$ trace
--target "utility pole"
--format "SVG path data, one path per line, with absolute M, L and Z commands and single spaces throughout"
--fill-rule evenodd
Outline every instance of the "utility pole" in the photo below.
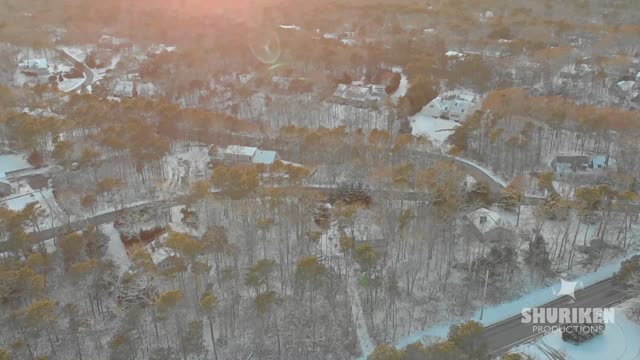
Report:
M 487 269 L 485 277 L 485 279 L 483 291 L 483 297 L 481 310 L 480 317 L 480 321 L 484 320 L 483 319 L 484 308 L 486 303 L 486 295 L 488 283 L 489 274 L 489 270 Z

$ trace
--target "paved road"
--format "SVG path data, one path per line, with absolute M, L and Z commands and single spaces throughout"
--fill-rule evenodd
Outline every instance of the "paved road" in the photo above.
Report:
M 519 313 L 518 315 L 485 328 L 484 333 L 485 339 L 491 356 L 499 356 L 514 347 L 535 340 L 543 334 L 535 333 L 532 324 L 522 324 L 522 317 Z M 538 307 L 545 308 L 596 308 L 609 307 L 619 303 L 629 298 L 630 294 L 622 290 L 615 285 L 612 279 L 608 279 L 576 292 L 576 298 L 575 302 L 570 298 L 565 296 L 554 301 Z M 537 304 L 531 304 L 532 308 Z
M 94 79 L 95 75 L 94 73 L 87 65 L 73 57 L 65 51 L 60 49 L 60 54 L 74 64 L 81 67 L 85 77 L 83 83 L 72 89 L 68 92 L 73 92 L 79 90 L 77 89 L 84 90 L 90 85 L 93 84 Z
M 147 207 L 156 206 L 160 204 L 168 205 L 174 203 L 171 201 L 158 201 L 156 202 L 138 205 L 126 208 L 123 210 L 118 210 L 97 215 L 86 219 L 75 221 L 65 225 L 29 234 L 35 241 L 39 242 L 51 239 L 57 236 L 63 236 L 72 231 L 79 231 L 84 229 L 89 225 L 97 226 L 115 221 L 119 213 L 124 211 L 141 209 Z

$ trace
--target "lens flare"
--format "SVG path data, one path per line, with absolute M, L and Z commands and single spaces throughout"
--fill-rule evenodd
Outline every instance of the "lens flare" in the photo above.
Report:
M 262 31 L 254 31 L 249 37 L 249 46 L 254 56 L 265 64 L 276 65 L 281 53 L 280 39 L 275 31 L 271 30 L 259 29 Z

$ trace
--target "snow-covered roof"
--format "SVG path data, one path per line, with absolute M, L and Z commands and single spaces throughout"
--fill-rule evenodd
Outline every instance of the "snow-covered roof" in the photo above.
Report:
M 153 262 L 156 266 L 168 258 L 173 257 L 178 255 L 175 252 L 168 248 L 163 245 L 161 238 L 153 241 L 147 245 L 145 247 L 151 258 Z
M 26 59 L 20 62 L 19 65 L 20 67 L 32 69 L 47 69 L 48 67 L 48 62 L 46 58 L 34 58 L 30 59 Z
M 134 82 L 132 81 L 118 80 L 115 85 L 114 91 L 114 95 L 124 97 L 133 97 Z
M 148 52 L 156 55 L 166 52 L 170 53 L 176 51 L 176 46 L 169 46 L 162 44 L 158 44 L 156 45 L 152 45 L 148 50 Z
M 485 208 L 480 208 L 466 215 L 468 220 L 483 234 L 500 227 L 504 227 L 507 225 L 503 220 L 499 214 L 495 212 Z
M 634 86 L 635 85 L 635 81 L 630 80 L 628 81 L 621 81 L 617 83 L 617 85 L 622 91 L 627 92 L 631 90 Z
M 136 89 L 139 96 L 147 97 L 151 97 L 155 96 L 158 92 L 157 88 L 153 83 L 149 82 L 150 83 L 138 83 Z
M 280 25 L 280 28 L 284 29 L 297 30 L 301 30 L 301 27 L 300 27 L 296 25 Z
M 39 201 L 36 193 L 32 193 L 24 195 L 16 196 L 6 200 L 2 203 L 9 209 L 15 211 L 20 211 L 24 209 L 28 204 L 34 203 L 38 203 Z
M 258 149 L 255 147 L 251 147 L 235 145 L 230 145 L 222 151 L 224 152 L 222 153 L 229 155 L 238 155 L 242 156 L 253 157 L 256 152 Z
M 460 118 L 464 115 L 470 113 L 470 109 L 476 105 L 478 101 L 478 96 L 474 93 L 463 89 L 451 91 L 441 94 L 427 105 L 424 110 L 426 115 L 434 117 L 440 117 L 443 115 L 448 115 L 456 118 Z
M 639 71 L 636 75 L 635 80 L 636 78 L 636 81 L 640 82 L 640 73 Z
M 0 173 L 4 173 L 6 175 L 18 171 L 29 169 L 33 168 L 28 162 L 26 157 L 24 155 L 16 154 L 6 154 L 4 155 L 0 155 Z
M 445 52 L 445 56 L 450 57 L 464 57 L 464 53 L 463 53 L 456 51 L 450 51 L 452 50 Z
M 253 162 L 259 164 L 265 164 L 269 165 L 274 163 L 277 157 L 277 152 L 268 150 L 256 150 L 256 151 L 253 157 Z
M 362 86 L 350 84 L 339 84 L 334 93 L 334 97 L 341 98 L 346 100 L 359 101 L 379 101 L 383 100 L 386 96 L 386 92 L 384 86 L 380 85 L 376 85 Z

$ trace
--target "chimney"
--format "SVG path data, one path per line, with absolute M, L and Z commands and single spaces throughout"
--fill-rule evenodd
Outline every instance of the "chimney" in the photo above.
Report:
M 482 215 L 481 217 L 480 215 L 480 223 L 482 224 L 487 222 L 487 217 L 486 215 Z

